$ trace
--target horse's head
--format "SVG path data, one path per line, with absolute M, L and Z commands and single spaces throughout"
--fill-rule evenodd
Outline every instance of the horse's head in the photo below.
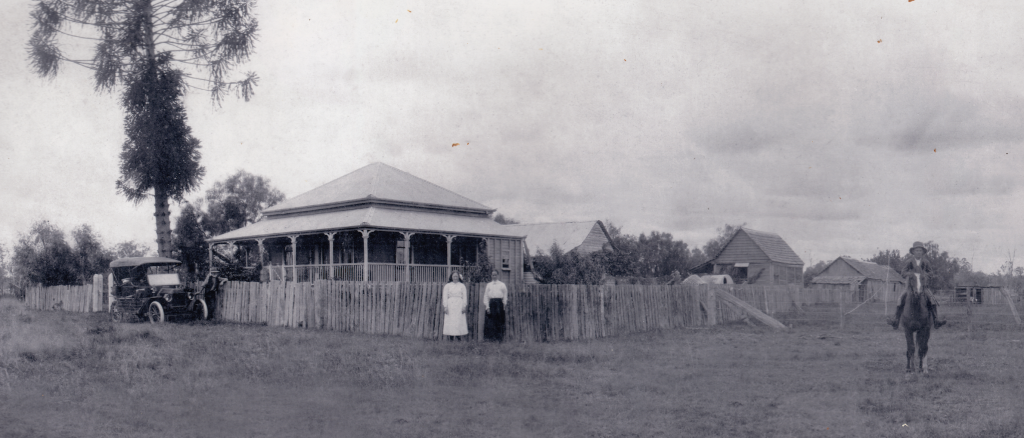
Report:
M 927 279 L 924 275 L 919 274 L 915 274 L 910 276 L 908 285 L 913 292 L 918 293 L 922 293 L 925 287 L 926 287 Z

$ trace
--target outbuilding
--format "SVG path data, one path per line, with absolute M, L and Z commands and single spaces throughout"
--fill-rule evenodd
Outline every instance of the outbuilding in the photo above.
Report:
M 736 284 L 759 284 L 766 285 L 801 284 L 804 264 L 800 258 L 778 234 L 753 230 L 742 226 L 730 238 L 720 251 L 708 261 L 690 271 L 697 274 L 729 275 Z
M 837 289 L 849 291 L 853 302 L 863 302 L 869 300 L 885 300 L 891 302 L 898 298 L 907 285 L 900 274 L 890 267 L 854 259 L 849 257 L 842 256 L 829 263 L 822 272 L 810 281 L 814 288 Z

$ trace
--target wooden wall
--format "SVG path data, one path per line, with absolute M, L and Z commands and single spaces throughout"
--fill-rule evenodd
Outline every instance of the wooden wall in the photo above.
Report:
M 595 222 L 592 228 L 584 240 L 582 244 L 577 247 L 576 250 L 580 255 L 585 255 L 594 252 L 602 250 L 604 244 L 609 243 L 608 237 L 604 232 L 600 224 Z
M 498 270 L 502 281 L 508 284 L 513 282 L 518 283 L 522 281 L 524 256 L 523 249 L 523 240 L 516 238 L 486 238 L 487 246 L 487 255 L 492 265 Z M 508 265 L 506 270 L 502 265 L 502 259 L 508 259 Z

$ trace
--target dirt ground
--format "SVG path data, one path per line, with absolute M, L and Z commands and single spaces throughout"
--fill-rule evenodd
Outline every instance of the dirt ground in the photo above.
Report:
M 1022 391 L 1024 335 L 1020 330 L 940 329 L 931 338 L 931 374 L 905 374 L 904 335 L 883 325 L 854 325 L 841 331 L 831 327 L 796 325 L 786 332 L 739 324 L 711 328 L 664 331 L 586 342 L 542 344 L 451 343 L 345 333 L 226 324 L 110 324 L 103 315 L 29 311 L 13 300 L 0 300 L 0 437 L 105 437 L 480 436 L 681 436 L 1024 437 L 1024 396 Z

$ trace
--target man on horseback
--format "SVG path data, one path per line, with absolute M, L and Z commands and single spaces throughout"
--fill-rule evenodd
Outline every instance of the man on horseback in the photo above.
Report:
M 917 285 L 926 296 L 928 300 L 928 308 L 933 320 L 934 327 L 938 328 L 945 324 L 947 321 L 938 319 L 936 301 L 930 290 L 922 285 L 927 283 L 924 281 L 931 273 L 930 261 L 924 256 L 927 250 L 920 241 L 914 243 L 910 251 L 912 255 L 902 269 L 901 275 L 907 280 L 908 288 L 913 287 L 911 284 Z M 900 319 L 906 302 L 907 291 L 900 297 L 896 311 L 895 320 L 892 324 L 895 330 L 898 328 Z

